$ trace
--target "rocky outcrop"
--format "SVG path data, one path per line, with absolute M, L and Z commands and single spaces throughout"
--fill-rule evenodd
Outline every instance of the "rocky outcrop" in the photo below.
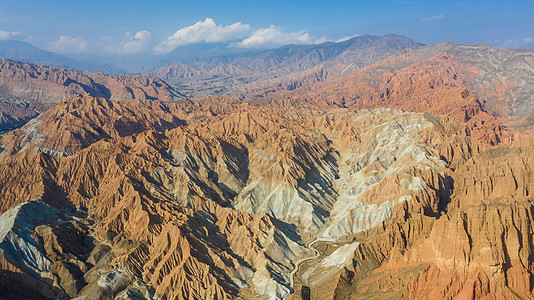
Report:
M 526 127 L 533 125 L 532 118 L 533 113 L 532 106 L 534 100 L 533 95 L 534 86 L 533 85 L 534 51 L 527 49 L 510 49 L 493 47 L 481 44 L 473 45 L 463 45 L 447 42 L 421 48 L 413 54 L 421 56 L 430 51 L 437 51 L 444 52 L 453 57 L 462 67 L 462 71 L 471 75 L 471 80 L 467 81 L 466 85 L 484 100 L 483 108 L 492 114 L 504 117 L 507 122 L 512 125 Z
M 531 49 L 517 50 L 498 48 L 485 45 L 462 45 L 448 42 L 434 45 L 409 48 L 366 67 L 358 67 L 347 61 L 326 62 L 319 67 L 285 76 L 270 86 L 257 87 L 251 94 L 264 98 L 291 97 L 308 100 L 325 105 L 333 105 L 355 107 L 371 107 L 392 106 L 407 110 L 426 111 L 438 114 L 449 114 L 458 120 L 469 124 L 474 135 L 491 144 L 517 139 L 532 133 L 533 117 L 531 109 L 532 105 L 532 69 L 534 65 L 534 54 Z M 325 73 L 325 77 L 317 76 Z
M 456 121 L 457 116 L 441 116 L 384 108 L 355 110 L 342 107 L 313 105 L 290 99 L 257 104 L 238 102 L 231 98 L 209 97 L 188 105 L 154 101 L 115 102 L 86 95 L 69 99 L 48 111 L 40 123 L 22 127 L 31 141 L 28 127 L 48 137 L 39 142 L 55 146 L 78 145 L 67 158 L 31 145 L 0 158 L 0 221 L 12 237 L 7 245 L 21 245 L 30 250 L 2 256 L 2 273 L 13 296 L 112 298 L 158 297 L 163 299 L 200 298 L 282 298 L 291 294 L 315 299 L 387 297 L 425 298 L 432 297 L 482 298 L 490 295 L 532 297 L 530 289 L 532 157 L 533 139 L 528 138 L 505 145 L 490 147 L 473 137 L 469 125 Z M 25 209 L 34 206 L 50 218 L 40 219 L 38 213 L 25 213 Z M 185 121 L 178 126 L 162 126 L 174 119 Z M 94 129 L 97 138 L 78 139 Z M 119 119 L 126 118 L 128 126 L 116 126 Z M 3 142 L 17 139 L 17 135 L 5 135 Z M 17 280 L 33 287 L 26 292 Z
M 125 152 L 119 151 L 116 157 L 110 159 L 109 145 L 113 149 L 117 144 L 108 142 L 95 144 L 73 156 L 73 160 L 52 159 L 48 168 L 37 168 L 37 178 L 29 175 L 21 176 L 21 180 L 42 180 L 39 174 L 43 174 L 62 189 L 67 188 L 63 197 L 80 202 L 71 204 L 87 206 L 90 202 L 89 211 L 99 219 L 98 226 L 94 229 L 109 240 L 109 233 L 113 240 L 108 242 L 113 245 L 118 243 L 122 253 L 115 261 L 115 267 L 101 272 L 107 273 L 120 271 L 126 274 L 132 272 L 150 286 L 154 287 L 157 294 L 172 298 L 186 298 L 192 295 L 223 298 L 237 295 L 240 287 L 246 287 L 249 280 L 260 294 L 269 295 L 281 297 L 291 292 L 286 282 L 291 263 L 296 257 L 304 255 L 306 250 L 273 225 L 273 221 L 265 215 L 253 215 L 232 210 L 216 204 L 214 196 L 207 198 L 209 190 L 202 181 L 195 182 L 200 185 L 187 187 L 183 192 L 190 190 L 187 200 L 190 205 L 203 208 L 192 210 L 176 204 L 163 196 L 165 186 L 150 183 L 158 178 L 159 167 L 147 167 L 146 163 L 167 164 L 166 169 L 173 172 L 180 163 L 180 155 L 175 158 L 165 155 L 168 138 L 151 132 L 149 136 L 132 138 L 126 141 L 132 148 L 131 156 L 123 161 Z M 105 295 L 93 285 L 95 279 L 86 279 L 87 284 L 78 295 Z M 34 192 L 48 199 L 59 196 L 53 196 L 33 185 Z M 114 273 L 107 279 L 98 279 L 96 283 L 99 287 L 120 275 Z M 135 161 L 142 164 L 132 170 L 127 165 Z M 64 185 L 57 182 L 58 178 L 65 178 Z M 50 155 L 42 153 L 38 156 L 48 159 Z M 143 182 L 144 188 L 137 183 L 140 178 Z M 17 155 L 29 155 L 34 152 L 26 152 Z M 15 191 L 8 188 L 5 195 Z M 8 197 L 16 202 L 19 197 Z M 134 176 L 136 182 L 131 181 L 130 176 Z M 41 181 L 44 187 L 50 183 Z M 119 175 L 132 172 L 139 174 Z M 10 186 L 6 181 L 1 186 Z M 7 159 L 14 159 L 18 156 L 11 156 Z M 90 160 L 80 164 L 80 160 Z M 146 221 L 146 226 L 138 227 Z M 176 138 L 182 140 L 180 133 Z M 148 210 L 146 205 L 154 207 Z M 137 245 L 131 249 L 129 245 Z
M 159 101 L 133 100 L 121 102 L 113 101 L 102 98 L 96 98 L 86 93 L 66 100 L 50 109 L 21 128 L 10 132 L 0 140 L 3 155 L 13 154 L 27 148 L 32 148 L 41 152 L 46 152 L 54 155 L 67 156 L 86 147 L 99 140 L 109 138 L 114 138 L 131 135 L 148 130 L 162 131 L 183 125 L 184 121 L 169 113 L 169 104 Z
M 46 109 L 47 105 L 37 103 L 33 103 L 29 101 L 18 100 L 8 99 L 0 99 L 0 125 L 0 133 L 6 132 L 23 126 L 25 124 L 30 120 L 38 116 L 40 112 Z
M 530 258 L 532 251 L 532 198 L 529 192 L 532 188 L 532 137 L 509 145 L 491 148 L 486 147 L 473 151 L 467 156 L 447 150 L 449 159 L 453 156 L 461 156 L 463 161 L 449 174 L 452 190 L 445 206 L 437 210 L 435 216 L 404 207 L 394 214 L 390 221 L 377 228 L 373 237 L 365 238 L 355 253 L 355 258 L 340 275 L 336 290 L 336 298 L 360 299 L 381 296 L 386 297 L 477 299 L 492 298 L 505 299 L 517 297 L 532 298 L 531 276 L 533 267 Z
M 445 54 L 439 54 L 426 59 L 421 59 L 410 56 L 395 56 L 362 69 L 355 74 L 346 76 L 333 82 L 327 82 L 309 87 L 310 92 L 303 88 L 293 92 L 297 99 L 326 106 L 331 105 L 356 109 L 379 107 L 393 107 L 409 111 L 430 112 L 434 114 L 451 116 L 460 122 L 468 124 L 474 137 L 493 145 L 499 143 L 509 136 L 502 124 L 502 120 L 489 114 L 484 110 L 480 99 L 470 90 L 466 86 L 466 82 L 472 79 L 469 74 L 464 73 L 461 66 L 453 59 Z
M 149 78 L 139 75 L 134 76 L 120 75 L 106 75 L 102 73 L 94 73 L 88 74 L 75 71 L 0 59 L 0 98 L 5 99 L 0 102 L 0 132 L 22 126 L 32 118 L 50 108 L 53 104 L 58 103 L 69 97 L 75 96 L 79 94 L 87 93 L 96 97 L 103 97 L 113 100 L 128 100 L 137 99 L 144 100 L 181 101 L 186 97 L 158 78 Z
M 349 64 L 354 70 L 373 63 L 403 49 L 422 46 L 420 44 L 406 37 L 394 35 L 376 36 L 365 35 L 367 36 L 357 36 L 341 42 L 327 42 L 316 45 L 288 45 L 275 49 L 260 51 L 250 51 L 241 53 L 208 57 L 198 57 L 194 59 L 181 58 L 175 63 L 152 70 L 145 73 L 149 77 L 156 76 L 181 87 L 194 97 L 200 97 L 210 95 L 228 95 L 246 98 L 267 91 L 280 89 L 281 85 L 292 85 L 287 83 L 292 78 L 294 73 L 310 73 L 309 69 L 320 68 L 324 63 L 328 68 L 341 64 Z M 161 62 L 167 64 L 173 61 L 173 57 Z
M 141 76 L 115 75 L 106 75 L 102 73 L 86 73 L 21 62 L 12 61 L 3 59 L 0 63 L 0 89 L 2 98 L 13 98 L 42 103 L 58 103 L 68 97 L 74 96 L 85 92 L 97 97 L 105 97 L 112 100 L 149 99 L 172 100 L 183 99 L 182 95 L 160 79 Z

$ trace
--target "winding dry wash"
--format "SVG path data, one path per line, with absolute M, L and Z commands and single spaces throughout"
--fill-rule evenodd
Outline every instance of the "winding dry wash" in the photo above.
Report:
M 305 262 L 316 258 L 319 257 L 320 253 L 318 250 L 313 247 L 313 245 L 320 241 L 317 239 L 308 244 L 307 248 L 309 248 L 313 250 L 314 251 L 314 255 L 312 256 L 306 257 L 299 260 L 295 262 L 295 266 L 293 270 L 291 272 L 289 276 L 290 280 L 290 285 L 293 289 L 294 285 L 294 277 L 295 275 L 299 270 L 300 265 Z
M 314 11 L 324 17 L 307 30 L 261 24 L 274 12 L 282 18 L 284 9 L 297 4 L 274 1 L 262 4 L 262 17 L 252 10 L 260 4 L 247 4 L 256 23 L 243 20 L 223 25 L 210 16 L 175 29 L 142 29 L 147 19 L 155 27 L 189 21 L 197 17 L 192 8 L 200 3 L 158 2 L 159 18 L 150 17 L 155 8 L 139 1 L 119 8 L 115 2 L 100 4 L 97 16 L 89 6 L 79 10 L 77 20 L 52 1 L 48 4 L 23 2 L 1 5 L 0 40 L 0 299 L 289 299 L 534 299 L 534 49 L 534 40 L 524 30 L 504 38 L 497 35 L 516 22 L 480 19 L 481 12 L 455 0 L 446 4 L 410 2 L 409 12 L 399 0 L 387 4 L 410 16 L 433 10 L 444 12 L 410 19 L 393 17 L 388 22 L 405 31 L 416 24 L 415 40 L 401 35 L 347 35 L 319 37 L 317 27 L 342 23 L 348 31 L 361 10 L 382 21 L 384 4 L 349 2 L 335 14 L 340 2 Z M 426 32 L 444 33 L 453 19 L 466 35 L 477 32 L 476 39 L 495 34 L 493 46 L 479 43 L 468 45 L 452 42 L 428 43 L 442 38 L 425 36 Z M 50 15 L 54 22 L 42 22 L 42 31 L 17 31 L 15 25 L 26 26 L 40 17 L 34 10 Z M 522 17 L 531 5 L 524 2 L 514 16 L 524 29 L 533 21 Z M 138 29 L 108 35 L 99 31 L 112 25 L 123 31 L 134 18 Z M 72 33 L 58 32 L 52 41 L 46 31 L 65 20 Z M 89 20 L 94 26 L 93 37 L 73 34 Z M 447 8 L 458 4 L 473 17 L 469 24 L 458 13 Z M 204 5 L 203 11 L 229 12 L 218 2 Z M 311 16 L 318 3 L 305 3 L 305 16 Z M 15 15 L 17 5 L 24 5 L 27 16 Z M 292 23 L 307 24 L 300 14 L 294 14 Z M 484 9 L 493 10 L 497 4 L 489 1 Z M 29 43 L 46 43 L 45 51 Z M 499 31 L 486 24 L 501 24 Z M 100 19 L 112 11 L 114 18 Z M 488 19 L 498 15 L 484 12 Z M 344 24 L 348 12 L 352 21 Z

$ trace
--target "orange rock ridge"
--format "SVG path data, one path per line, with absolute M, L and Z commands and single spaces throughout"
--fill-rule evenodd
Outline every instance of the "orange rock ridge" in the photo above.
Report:
M 47 203 L 81 216 L 69 221 L 70 230 L 65 232 L 51 221 L 36 223 L 35 237 L 42 242 L 42 254 L 52 266 L 42 274 L 51 277 L 54 288 L 45 289 L 39 277 L 31 276 L 25 282 L 34 286 L 28 293 L 66 297 L 150 293 L 166 298 L 210 297 L 217 298 L 253 298 L 273 292 L 276 298 L 290 294 L 293 288 L 318 296 L 328 285 L 331 297 L 365 298 L 380 295 L 399 295 L 412 298 L 441 297 L 485 297 L 491 295 L 532 297 L 529 281 L 531 271 L 529 234 L 532 230 L 529 199 L 532 188 L 532 138 L 501 146 L 489 147 L 470 137 L 472 131 L 452 118 L 382 109 L 356 112 L 345 108 L 324 108 L 288 100 L 259 105 L 231 103 L 231 99 L 205 99 L 193 106 L 173 106 L 155 101 L 115 102 L 86 95 L 67 100 L 49 111 L 34 130 L 51 136 L 45 142 L 56 151 L 65 150 L 62 145 L 77 145 L 69 157 L 52 156 L 30 148 L 0 158 L 0 211 L 4 212 L 32 199 L 42 199 Z M 299 258 L 313 256 L 306 236 L 343 236 L 343 240 L 354 239 L 359 243 L 346 266 L 337 264 L 336 258 L 312 260 L 297 271 L 306 287 L 288 286 L 290 272 Z M 346 228 L 328 215 L 344 218 L 336 203 L 356 192 L 347 187 L 354 180 L 361 180 L 366 188 L 357 199 L 370 208 L 392 203 L 390 217 L 361 223 L 358 230 Z M 74 143 L 86 131 L 73 131 L 76 118 L 91 125 L 77 128 L 100 128 L 107 136 Z M 26 274 L 19 260 L 2 260 L 5 277 L 12 281 L 20 274 Z M 143 130 L 122 132 L 115 124 L 123 117 L 144 125 Z M 314 275 L 314 270 L 332 272 L 328 282 Z M 156 127 L 167 121 L 177 125 L 176 118 L 187 121 L 177 127 Z M 413 150 L 406 152 L 388 145 L 392 140 Z M 62 238 L 63 233 L 81 237 L 79 242 Z M 53 135 L 57 127 L 76 134 Z

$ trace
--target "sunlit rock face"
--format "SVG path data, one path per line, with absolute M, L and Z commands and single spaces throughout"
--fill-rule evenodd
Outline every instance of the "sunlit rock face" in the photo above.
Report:
M 20 127 L 47 110 L 53 105 L 76 95 L 86 93 L 96 97 L 103 97 L 115 101 L 136 99 L 141 100 L 187 101 L 184 95 L 163 81 L 157 78 L 149 78 L 139 75 L 134 76 L 122 75 L 106 75 L 102 73 L 84 73 L 71 70 L 8 60 L 0 58 L 0 132 Z
M 260 297 L 280 298 L 291 294 L 295 287 L 291 278 L 299 269 L 299 260 L 313 255 L 315 251 L 309 244 L 313 240 L 343 242 L 390 219 L 397 207 L 405 202 L 421 201 L 428 211 L 436 211 L 440 201 L 428 179 L 441 180 L 447 164 L 429 142 L 443 135 L 436 128 L 443 129 L 448 119 L 387 109 L 355 112 L 347 109 L 326 109 L 303 106 L 290 102 L 275 102 L 266 106 L 247 107 L 246 111 L 235 108 L 220 116 L 203 117 L 203 112 L 175 106 L 173 114 L 163 113 L 172 109 L 135 102 L 130 107 L 86 95 L 69 99 L 15 133 L 3 137 L 6 144 L 25 145 L 3 157 L 3 174 L 17 172 L 17 177 L 2 176 L 3 207 L 6 231 L 17 233 L 10 243 L 24 250 L 19 258 L 6 254 L 5 261 L 14 269 L 30 275 L 33 281 L 50 287 L 49 292 L 67 296 L 154 295 L 161 297 L 184 297 L 192 293 L 201 297 Z M 359 242 L 342 247 L 318 264 L 323 268 L 339 272 L 350 260 Z M 53 217 L 42 219 L 36 213 L 24 229 L 15 220 L 28 218 L 23 208 L 36 205 Z M 116 122 L 128 119 L 139 122 L 133 128 L 142 128 L 141 133 L 125 132 Z M 72 126 L 71 118 L 92 126 Z M 101 133 L 100 137 L 86 138 L 92 131 Z M 32 236 L 21 232 L 36 232 Z M 35 198 L 44 200 L 24 202 Z
M 114 101 L 85 94 L 66 99 L 20 128 L 3 135 L 0 141 L 0 291 L 13 298 L 158 299 L 253 299 L 308 298 L 317 299 L 374 298 L 437 298 L 532 297 L 532 208 L 534 139 L 525 133 L 522 139 L 505 144 L 499 116 L 490 115 L 471 89 L 454 85 L 459 79 L 469 79 L 452 55 L 429 55 L 421 60 L 368 82 L 362 72 L 339 81 L 336 89 L 327 84 L 290 99 L 247 102 L 229 97 L 208 97 L 194 101 L 128 100 Z M 382 66 L 396 66 L 410 60 L 410 55 L 382 60 Z M 343 98 L 335 92 L 352 91 L 357 84 L 362 97 Z M 379 65 L 371 65 L 360 72 L 376 71 Z M 380 93 L 390 88 L 391 95 L 380 97 Z M 440 82 L 433 73 L 444 74 Z

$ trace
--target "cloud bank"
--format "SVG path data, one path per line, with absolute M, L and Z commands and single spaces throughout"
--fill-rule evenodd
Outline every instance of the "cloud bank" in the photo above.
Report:
M 263 49 L 268 48 L 273 48 L 289 44 L 319 44 L 327 41 L 327 37 L 314 37 L 304 30 L 293 32 L 286 32 L 280 27 L 273 25 L 263 28 L 252 28 L 251 25 L 238 22 L 228 25 L 217 24 L 211 17 L 199 22 L 192 25 L 181 28 L 174 33 L 158 43 L 153 33 L 147 30 L 138 31 L 134 34 L 129 32 L 125 33 L 123 37 L 117 39 L 110 36 L 102 36 L 96 41 L 87 41 L 81 37 L 74 37 L 67 35 L 62 35 L 55 41 L 48 44 L 47 49 L 61 54 L 94 52 L 101 54 L 111 54 L 116 55 L 150 53 L 158 55 L 166 54 L 181 46 L 198 43 L 227 43 L 230 47 Z M 19 32 L 0 31 L 0 40 L 12 39 L 22 34 Z M 336 41 L 343 41 L 358 35 L 352 35 Z
M 267 28 L 262 28 L 254 31 L 250 36 L 235 44 L 237 47 L 248 48 L 266 48 L 280 46 L 288 44 L 315 44 L 325 42 L 327 38 L 322 38 L 316 39 L 312 37 L 307 33 L 303 31 L 286 33 L 281 30 L 281 28 L 272 25 Z
M 135 54 L 139 53 L 146 52 L 150 49 L 151 45 L 152 36 L 151 32 L 146 30 L 142 30 L 144 31 L 139 31 L 132 37 L 129 32 L 126 36 L 126 41 L 122 41 L 118 50 L 122 53 L 131 54 Z
M 10 40 L 15 39 L 21 36 L 21 32 L 20 31 L 14 32 L 0 31 L 0 40 Z
M 79 53 L 86 52 L 90 49 L 87 48 L 87 42 L 83 38 L 79 37 L 72 37 L 65 35 L 63 35 L 58 38 L 58 40 L 54 42 L 50 45 L 50 50 L 60 53 Z
M 249 48 L 267 48 L 280 46 L 288 44 L 318 44 L 326 41 L 326 37 L 318 38 L 314 38 L 308 33 L 302 30 L 297 32 L 284 32 L 281 28 L 271 24 L 269 27 L 252 30 L 250 25 L 239 22 L 225 26 L 216 24 L 214 20 L 207 17 L 204 21 L 200 21 L 192 25 L 180 29 L 170 36 L 164 41 L 160 43 L 153 49 L 155 54 L 166 54 L 178 47 L 190 44 L 203 42 L 205 43 L 228 42 L 234 47 Z
M 526 38 L 518 39 L 512 39 L 503 41 L 499 40 L 494 41 L 500 46 L 506 48 L 520 48 L 524 47 L 528 45 L 534 44 L 534 37 L 524 37 Z
M 361 35 L 355 34 L 354 35 L 342 37 L 335 41 L 337 43 L 346 41 L 352 39 L 352 38 L 360 36 Z
M 206 18 L 204 21 L 200 21 L 190 26 L 180 29 L 154 48 L 154 52 L 157 54 L 165 54 L 170 52 L 176 48 L 184 45 L 203 42 L 207 43 L 226 42 L 234 41 L 244 38 L 250 30 L 250 25 L 239 22 L 225 26 L 217 25 L 214 20 L 210 18 Z

